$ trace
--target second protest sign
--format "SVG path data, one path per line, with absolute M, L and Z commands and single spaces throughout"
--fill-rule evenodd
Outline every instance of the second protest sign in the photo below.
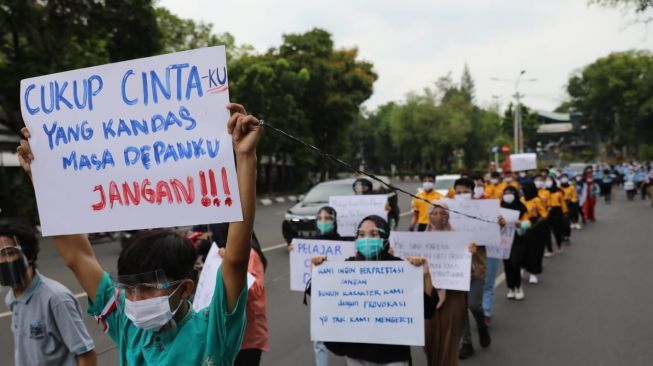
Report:
M 346 262 L 326 262 L 312 270 L 311 320 L 311 339 L 315 341 L 324 341 L 424 346 L 424 302 L 423 269 L 404 261 L 350 261 Z
M 432 280 L 434 288 L 452 290 L 469 291 L 471 271 L 471 255 L 468 248 L 473 239 L 472 234 L 465 232 L 442 231 L 420 232 L 401 232 L 393 231 L 390 237 L 390 243 L 395 255 L 404 258 L 409 256 L 424 257 L 428 260 Z

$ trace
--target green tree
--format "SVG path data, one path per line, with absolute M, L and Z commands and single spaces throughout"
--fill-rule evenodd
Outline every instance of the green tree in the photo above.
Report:
M 650 143 L 653 139 L 653 57 L 649 51 L 629 51 L 625 52 L 614 53 L 599 59 L 571 76 L 567 88 L 573 107 L 583 114 L 584 120 L 589 127 L 600 136 L 601 140 L 609 146 L 618 149 L 625 147 L 630 148 L 632 154 L 640 143 Z
M 24 125 L 20 116 L 19 95 L 20 79 L 105 63 L 153 55 L 160 50 L 159 33 L 151 0 L 109 0 L 103 1 L 85 0 L 36 1 L 6 0 L 0 6 L 0 109 L 5 113 L 0 113 L 0 122 L 17 132 Z
M 227 53 L 228 60 L 236 59 L 240 57 L 254 52 L 253 47 L 249 45 L 237 45 L 234 36 L 227 32 L 217 34 L 213 32 L 213 23 L 196 22 L 191 19 L 184 19 L 172 14 L 167 8 L 159 7 L 155 9 L 157 25 L 160 32 L 161 53 L 169 53 L 219 45 L 225 45 Z
M 359 166 L 362 165 L 368 170 L 379 173 L 387 174 L 391 164 L 396 163 L 399 156 L 393 148 L 392 131 L 390 123 L 390 117 L 396 107 L 395 103 L 391 102 L 379 106 L 373 113 L 361 113 L 353 124 L 349 135 L 353 158 L 351 160 Z
M 349 150 L 347 134 L 359 113 L 361 104 L 371 96 L 373 84 L 377 78 L 371 63 L 358 59 L 358 52 L 357 48 L 345 49 L 335 49 L 330 35 L 327 31 L 317 28 L 302 34 L 288 34 L 283 36 L 283 43 L 279 49 L 279 56 L 287 60 L 292 70 L 305 70 L 310 76 L 306 84 L 304 92 L 296 99 L 304 112 L 305 121 L 308 125 L 315 145 L 328 153 L 340 155 Z M 332 167 L 321 163 L 313 168 L 324 173 L 333 171 Z

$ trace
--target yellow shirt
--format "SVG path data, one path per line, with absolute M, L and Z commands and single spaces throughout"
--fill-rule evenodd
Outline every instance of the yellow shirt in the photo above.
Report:
M 562 186 L 560 186 L 560 188 L 563 192 L 564 198 L 565 201 L 576 202 L 578 201 L 577 192 L 574 184 L 570 184 L 566 187 Z
M 549 190 L 545 188 L 542 188 L 538 190 L 538 197 L 539 197 L 544 208 L 548 210 L 548 205 L 550 192 Z
M 527 209 L 528 219 L 535 219 L 539 217 L 546 218 L 548 217 L 548 213 L 542 204 L 539 196 L 532 199 L 524 202 Z
M 429 220 L 428 216 L 429 214 L 429 203 L 414 198 L 412 204 L 413 204 L 413 208 L 418 214 L 418 224 L 428 224 Z M 430 202 L 441 199 L 443 196 L 434 190 L 430 192 L 422 192 L 416 195 L 417 197 L 422 198 Z
M 519 193 L 520 189 L 520 186 L 518 182 L 514 180 L 509 183 L 504 182 L 500 183 L 495 187 L 494 194 L 493 196 L 488 196 L 491 198 L 497 199 L 501 199 L 504 191 L 508 186 L 511 186 L 515 188 Z
M 447 196 L 445 197 L 452 199 L 454 199 L 455 195 L 455 191 L 454 187 L 453 187 L 449 188 L 449 189 L 447 193 Z
M 560 207 L 563 213 L 567 213 L 568 209 L 565 201 L 563 195 L 564 194 L 561 190 L 557 192 L 551 193 L 550 194 L 548 198 L 548 206 L 552 208 L 555 207 Z
M 498 185 L 489 183 L 485 187 L 485 196 L 488 198 L 495 198 L 495 193 Z

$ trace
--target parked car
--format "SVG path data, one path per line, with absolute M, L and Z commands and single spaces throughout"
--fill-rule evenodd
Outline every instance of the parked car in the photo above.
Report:
M 317 235 L 316 222 L 317 211 L 322 207 L 329 204 L 329 197 L 334 196 L 339 196 L 354 195 L 353 185 L 357 178 L 347 178 L 319 183 L 307 192 L 305 197 L 287 211 L 282 226 L 282 233 L 287 243 L 290 243 L 294 238 L 299 237 L 309 238 Z M 388 215 L 388 219 L 392 226 L 395 228 L 399 220 L 399 210 L 397 202 L 397 193 L 378 182 L 373 182 L 373 194 L 387 194 L 391 209 Z M 381 179 L 386 182 L 390 182 L 388 178 L 382 176 Z

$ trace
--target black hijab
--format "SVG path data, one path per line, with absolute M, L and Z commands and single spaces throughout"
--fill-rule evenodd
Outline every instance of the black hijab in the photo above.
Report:
M 560 189 L 558 187 L 556 180 L 552 178 L 546 178 L 549 179 L 552 181 L 552 186 L 549 188 L 548 189 L 550 193 L 554 193 L 560 191 Z
M 370 215 L 362 219 L 357 228 L 360 229 L 362 223 L 368 220 L 374 222 L 376 227 L 379 229 L 379 233 L 380 237 L 384 240 L 384 244 L 383 249 L 375 260 L 396 260 L 397 258 L 392 255 L 388 252 L 389 248 L 389 244 L 390 226 L 385 219 L 377 215 Z M 349 259 L 364 261 L 362 260 L 368 260 L 358 252 L 355 257 Z
M 538 197 L 538 191 L 533 181 L 527 181 L 529 182 L 525 182 L 522 186 L 522 190 L 524 194 L 525 199 L 528 201 L 532 200 L 533 198 Z
M 328 240 L 340 240 L 341 236 L 338 234 L 337 221 L 337 213 L 335 209 L 330 206 L 323 206 L 317 213 L 318 216 L 322 211 L 326 212 L 333 218 L 334 226 L 333 231 L 329 233 L 323 234 L 318 234 L 315 239 Z
M 512 193 L 516 199 L 511 203 L 506 203 L 502 198 L 501 203 L 501 207 L 503 208 L 515 210 L 520 212 L 520 217 L 525 214 L 527 210 L 526 206 L 522 203 L 520 199 L 520 195 L 517 189 L 512 186 L 507 186 L 504 190 L 502 194 L 508 193 Z

